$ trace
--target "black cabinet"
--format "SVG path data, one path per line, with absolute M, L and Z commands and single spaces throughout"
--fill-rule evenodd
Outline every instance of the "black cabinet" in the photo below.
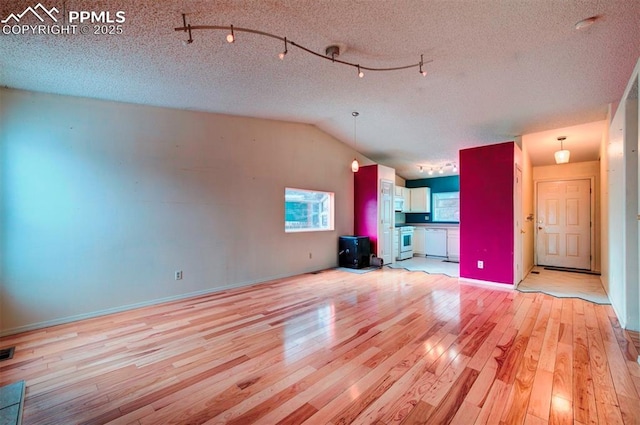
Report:
M 339 236 L 339 266 L 344 267 L 358 269 L 370 266 L 369 262 L 371 250 L 370 245 L 370 241 L 368 236 Z

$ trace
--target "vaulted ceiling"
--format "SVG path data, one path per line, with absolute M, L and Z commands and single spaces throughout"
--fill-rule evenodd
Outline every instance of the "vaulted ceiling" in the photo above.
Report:
M 102 0 L 98 1 L 60 0 L 40 3 L 47 8 L 57 7 L 59 24 L 68 24 L 68 12 L 80 10 L 126 12 L 121 34 L 93 34 L 93 24 L 88 34 L 58 35 L 0 34 L 0 85 L 15 88 L 151 105 L 309 123 L 335 136 L 375 161 L 395 168 L 405 178 L 419 178 L 418 165 L 428 168 L 456 162 L 458 149 L 511 140 L 525 134 L 541 134 L 530 150 L 535 166 L 553 161 L 537 150 L 554 151 L 557 147 L 555 130 L 605 120 L 608 104 L 618 101 L 640 54 L 640 2 L 636 0 L 585 1 L 451 0 L 243 0 Z M 277 58 L 284 47 L 282 41 L 249 33 L 236 33 L 236 43 L 225 42 L 226 31 L 193 31 L 193 43 L 183 43 L 189 35 L 173 29 L 183 26 L 182 13 L 190 24 L 244 27 L 276 34 L 323 55 L 328 45 L 339 44 L 342 48 L 339 59 L 369 67 L 390 67 L 417 63 L 424 54 L 426 78 L 416 68 L 390 72 L 365 72 L 364 78 L 358 78 L 356 69 L 318 58 L 291 45 L 283 61 Z M 570 150 L 599 144 L 604 125 L 590 125 L 566 142 Z M 4 0 L 0 6 L 0 21 L 37 5 L 37 1 Z M 595 24 L 577 31 L 575 23 L 596 15 Z M 40 24 L 35 17 L 25 14 L 20 23 Z M 598 152 L 587 148 L 586 160 L 597 159 Z M 360 112 L 355 140 L 353 111 Z

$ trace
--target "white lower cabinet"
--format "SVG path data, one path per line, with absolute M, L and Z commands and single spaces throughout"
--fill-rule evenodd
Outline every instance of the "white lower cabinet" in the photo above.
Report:
M 460 256 L 460 242 L 459 229 L 449 228 L 447 231 L 447 256 L 449 260 L 454 260 L 458 261 Z
M 393 261 L 395 262 L 399 255 L 400 238 L 400 234 L 399 229 L 395 228 L 393 234 L 394 234 L 393 239 Z
M 425 255 L 426 253 L 425 237 L 426 233 L 426 229 L 422 227 L 417 227 L 414 229 L 413 250 L 414 255 Z

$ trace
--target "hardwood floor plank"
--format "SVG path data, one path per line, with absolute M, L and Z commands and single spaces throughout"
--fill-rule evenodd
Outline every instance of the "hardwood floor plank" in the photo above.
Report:
M 596 316 L 594 305 L 590 304 L 585 304 L 584 308 L 586 329 L 589 342 L 589 356 L 592 375 L 599 422 L 610 424 L 622 424 L 623 422 L 617 399 L 604 345 Z
M 419 401 L 416 405 L 406 417 L 402 420 L 401 425 L 425 425 L 429 424 L 428 418 L 434 410 L 433 406 L 423 401 Z
M 493 384 L 478 416 L 474 424 L 477 425 L 484 425 L 488 424 L 490 425 L 499 424 L 503 412 L 507 406 L 505 402 L 508 398 L 511 387 L 502 381 L 500 380 L 494 380 Z
M 551 396 L 551 403 L 549 419 L 549 424 L 560 425 L 573 425 L 573 417 L 572 413 L 573 407 L 571 401 L 556 395 Z
M 640 407 L 637 399 L 630 398 L 623 395 L 618 395 L 619 405 L 622 416 L 623 421 L 625 425 L 640 425 L 640 419 L 638 416 L 638 411 Z
M 548 420 L 551 404 L 553 380 L 553 373 L 542 369 L 538 367 L 537 371 L 530 390 L 530 398 L 527 410 L 527 414 L 535 416 L 544 420 Z
M 537 417 L 533 415 L 527 414 L 524 421 L 524 425 L 544 425 L 548 424 L 548 421 Z
M 610 305 L 596 306 L 582 300 L 556 299 L 547 295 L 459 284 L 456 278 L 385 268 L 361 275 L 333 270 L 287 278 L 0 338 L 0 346 L 16 345 L 14 358 L 0 363 L 0 385 L 23 379 L 27 382 L 23 424 L 169 424 L 173 423 L 298 424 L 348 423 L 389 425 L 402 423 L 455 424 L 558 424 L 639 423 L 640 366 L 633 360 L 637 352 L 627 332 L 621 328 Z
M 630 376 L 624 356 L 624 351 L 621 352 L 620 342 L 616 337 L 608 317 L 602 306 L 595 306 L 597 320 L 606 354 L 607 363 L 611 372 L 612 381 L 617 394 L 636 400 L 640 403 L 640 398 L 632 380 Z M 624 346 L 623 350 L 629 349 Z
M 441 424 L 447 424 L 451 422 L 462 405 L 467 394 L 477 378 L 479 374 L 477 370 L 466 367 L 458 377 L 446 394 L 443 399 L 436 404 L 432 412 L 428 417 L 428 423 Z
M 584 303 L 579 300 L 574 300 L 573 317 L 574 317 L 573 324 L 573 389 L 572 394 L 574 410 L 574 421 L 586 424 L 598 424 L 595 394 L 591 372 L 591 365 L 588 347 L 589 343 L 587 333 L 584 312 Z
M 480 413 L 481 408 L 465 401 L 463 401 L 449 425 L 469 425 L 474 423 Z

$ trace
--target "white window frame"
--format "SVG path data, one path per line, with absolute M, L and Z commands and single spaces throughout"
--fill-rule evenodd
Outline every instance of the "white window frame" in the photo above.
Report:
M 285 187 L 285 194 L 284 217 L 285 221 L 284 226 L 286 233 L 314 232 L 323 231 L 333 231 L 335 227 L 335 194 L 331 192 Z M 298 198 L 300 203 L 307 203 L 309 210 L 319 206 L 318 211 L 310 211 L 302 218 L 306 218 L 306 226 L 303 220 L 297 221 L 286 221 L 289 211 L 287 207 L 287 202 L 295 202 L 295 198 Z M 315 197 L 322 197 L 322 199 L 312 199 Z

